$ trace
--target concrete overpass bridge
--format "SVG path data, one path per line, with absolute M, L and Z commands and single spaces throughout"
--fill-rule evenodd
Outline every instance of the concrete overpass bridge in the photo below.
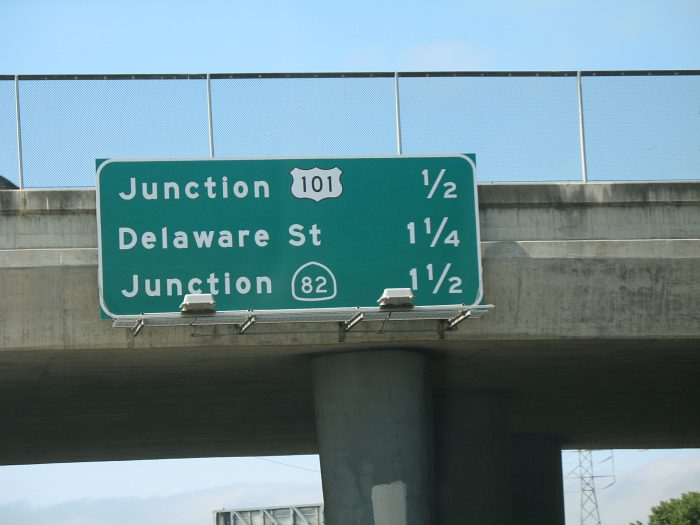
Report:
M 405 510 L 406 523 L 539 523 L 563 523 L 560 452 L 562 448 L 605 448 L 700 447 L 700 182 L 666 183 L 490 185 L 479 188 L 485 299 L 497 307 L 482 319 L 466 321 L 447 332 L 435 321 L 363 323 L 340 338 L 337 322 L 256 325 L 241 336 L 234 326 L 186 327 L 146 327 L 138 337 L 98 317 L 95 197 L 94 190 L 0 191 L 0 464 L 132 459 L 320 453 L 328 523 L 383 523 L 385 509 Z

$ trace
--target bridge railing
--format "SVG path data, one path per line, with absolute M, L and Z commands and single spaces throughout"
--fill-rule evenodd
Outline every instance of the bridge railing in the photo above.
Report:
M 476 153 L 480 182 L 609 181 L 628 180 L 683 180 L 700 178 L 700 71 L 485 72 L 133 75 L 0 75 L 0 175 L 22 188 L 94 187 L 96 158 L 170 158 L 328 156 L 455 153 Z

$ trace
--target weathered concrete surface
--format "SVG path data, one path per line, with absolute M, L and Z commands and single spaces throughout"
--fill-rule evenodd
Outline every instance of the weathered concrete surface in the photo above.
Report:
M 441 339 L 436 322 L 389 323 L 382 334 L 374 324 L 360 324 L 340 344 L 337 324 L 257 325 L 241 337 L 230 327 L 188 328 L 147 328 L 136 338 L 98 318 L 94 191 L 1 191 L 0 197 L 0 413 L 4 431 L 0 441 L 0 463 L 309 452 L 317 451 L 309 363 L 312 355 L 357 349 L 412 347 L 431 357 L 435 389 L 493 390 L 508 399 L 508 427 L 512 432 L 555 434 L 566 447 L 619 447 L 700 446 L 700 388 L 700 183 L 481 186 L 479 190 L 485 293 L 496 309 L 481 320 L 465 322 Z
M 54 190 L 43 190 L 39 191 L 0 191 L 0 249 L 65 248 L 73 248 L 96 247 L 95 194 L 93 190 L 76 191 Z
M 405 525 L 425 525 L 432 522 L 432 396 L 428 357 L 419 352 L 376 350 L 322 355 L 311 360 L 326 521 L 334 525 L 398 524 Z

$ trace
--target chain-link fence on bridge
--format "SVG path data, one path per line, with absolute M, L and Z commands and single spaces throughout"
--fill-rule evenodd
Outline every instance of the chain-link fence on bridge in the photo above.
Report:
M 0 175 L 24 188 L 82 187 L 95 185 L 95 159 L 107 158 L 302 157 L 413 154 L 476 153 L 479 182 L 683 180 L 700 178 L 700 71 L 495 72 L 283 74 L 0 76 Z

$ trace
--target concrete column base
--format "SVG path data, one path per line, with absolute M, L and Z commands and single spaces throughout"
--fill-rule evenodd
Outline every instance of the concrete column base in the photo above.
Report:
M 326 521 L 327 525 L 427 525 L 431 523 L 431 498 L 432 490 L 431 461 L 432 397 L 430 391 L 428 359 L 423 354 L 411 351 L 365 351 L 353 353 L 331 354 L 312 359 L 312 373 Z

